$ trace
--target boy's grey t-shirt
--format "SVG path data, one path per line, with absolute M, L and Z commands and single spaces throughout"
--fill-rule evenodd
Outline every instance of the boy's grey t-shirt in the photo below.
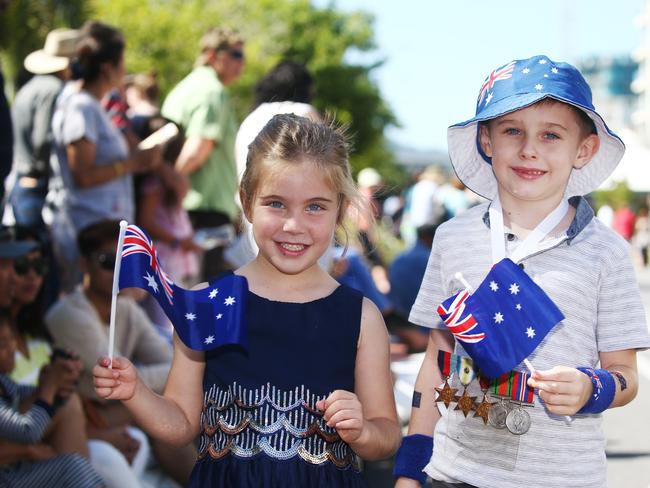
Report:
M 134 197 L 132 176 L 129 174 L 92 187 L 82 188 L 76 184 L 69 168 L 66 150 L 66 145 L 84 138 L 95 144 L 96 148 L 95 165 L 109 165 L 128 158 L 128 148 L 125 138 L 112 124 L 107 114 L 96 99 L 85 91 L 79 91 L 68 84 L 59 98 L 53 120 L 53 132 L 56 145 L 57 168 L 63 181 L 62 209 L 68 213 L 76 228 L 80 229 L 91 223 L 104 219 L 125 219 L 132 222 L 134 215 Z
M 593 212 L 584 199 L 572 199 L 572 204 L 577 207 L 570 240 L 560 238 L 556 246 L 522 260 L 526 272 L 543 288 L 564 314 L 566 318 L 555 327 L 528 359 L 540 371 L 561 365 L 573 367 L 596 365 L 599 352 L 649 348 L 650 340 L 645 315 L 627 244 L 624 240 L 593 217 Z M 435 432 L 434 454 L 425 471 L 436 480 L 459 481 L 486 488 L 495 487 L 606 487 L 605 438 L 601 428 L 601 415 L 576 415 L 570 425 L 562 417 L 549 414 L 536 396 L 534 408 L 525 408 L 533 420 L 529 432 L 520 436 L 482 424 L 483 420 L 451 410 L 438 421 Z M 491 267 L 490 231 L 483 219 L 489 204 L 482 204 L 447 222 L 438 229 L 422 285 L 409 319 L 413 323 L 432 328 L 445 328 L 436 313 L 437 305 L 463 288 L 453 276 L 459 271 L 475 290 Z M 480 401 L 482 394 L 475 380 L 467 390 Z M 461 346 L 456 345 L 456 353 L 466 355 Z M 515 369 L 526 371 L 524 364 Z

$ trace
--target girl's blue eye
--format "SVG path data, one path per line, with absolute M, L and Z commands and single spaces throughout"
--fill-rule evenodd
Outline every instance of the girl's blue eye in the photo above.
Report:
M 324 209 L 323 208 L 320 204 L 313 203 L 309 205 L 308 204 L 307 210 L 311 212 L 316 212 Z
M 283 208 L 283 204 L 279 201 L 272 201 L 266 204 L 270 207 L 272 208 L 276 208 L 278 209 Z
M 520 133 L 519 129 L 513 128 L 508 128 L 504 130 L 507 135 L 517 135 Z

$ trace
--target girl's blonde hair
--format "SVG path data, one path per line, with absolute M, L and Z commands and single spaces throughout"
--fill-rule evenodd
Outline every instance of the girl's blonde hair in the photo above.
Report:
M 346 211 L 350 206 L 363 214 L 369 213 L 366 201 L 359 191 L 352 176 L 348 158 L 349 146 L 344 128 L 337 126 L 332 122 L 316 122 L 310 119 L 292 114 L 280 114 L 272 118 L 249 146 L 246 167 L 240 186 L 240 198 L 245 215 L 250 217 L 255 197 L 263 177 L 273 177 L 281 165 L 310 163 L 315 165 L 324 175 L 328 184 L 338 195 L 338 210 L 337 223 L 342 227 Z

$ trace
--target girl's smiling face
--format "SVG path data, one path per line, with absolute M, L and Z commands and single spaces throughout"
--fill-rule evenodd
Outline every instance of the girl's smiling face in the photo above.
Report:
M 266 261 L 283 274 L 296 275 L 318 266 L 318 260 L 332 242 L 339 213 L 339 197 L 329 184 L 321 169 L 309 161 L 297 163 L 274 165 L 274 170 L 264 169 L 249 216 L 252 224 L 254 237 L 259 249 L 258 259 Z

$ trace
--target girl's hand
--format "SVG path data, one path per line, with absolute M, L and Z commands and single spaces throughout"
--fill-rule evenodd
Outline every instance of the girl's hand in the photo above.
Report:
M 593 391 L 591 380 L 587 375 L 576 369 L 564 366 L 557 366 L 549 370 L 541 371 L 536 371 L 528 381 L 528 385 L 538 389 L 539 397 L 545 402 L 547 410 L 558 415 L 574 415 L 585 405 Z
M 136 369 L 132 363 L 127 359 L 122 357 L 115 357 L 112 364 L 113 368 L 109 370 L 110 361 L 108 357 L 101 357 L 93 368 L 93 374 L 95 389 L 98 396 L 105 399 L 126 401 L 131 399 L 134 395 L 138 377 Z
M 364 418 L 361 404 L 357 397 L 354 393 L 343 390 L 336 390 L 327 397 L 327 399 L 317 402 L 316 407 L 324 412 L 323 417 L 327 423 L 327 425 L 336 429 L 341 439 L 347 443 L 358 441 L 362 434 L 364 426 Z

